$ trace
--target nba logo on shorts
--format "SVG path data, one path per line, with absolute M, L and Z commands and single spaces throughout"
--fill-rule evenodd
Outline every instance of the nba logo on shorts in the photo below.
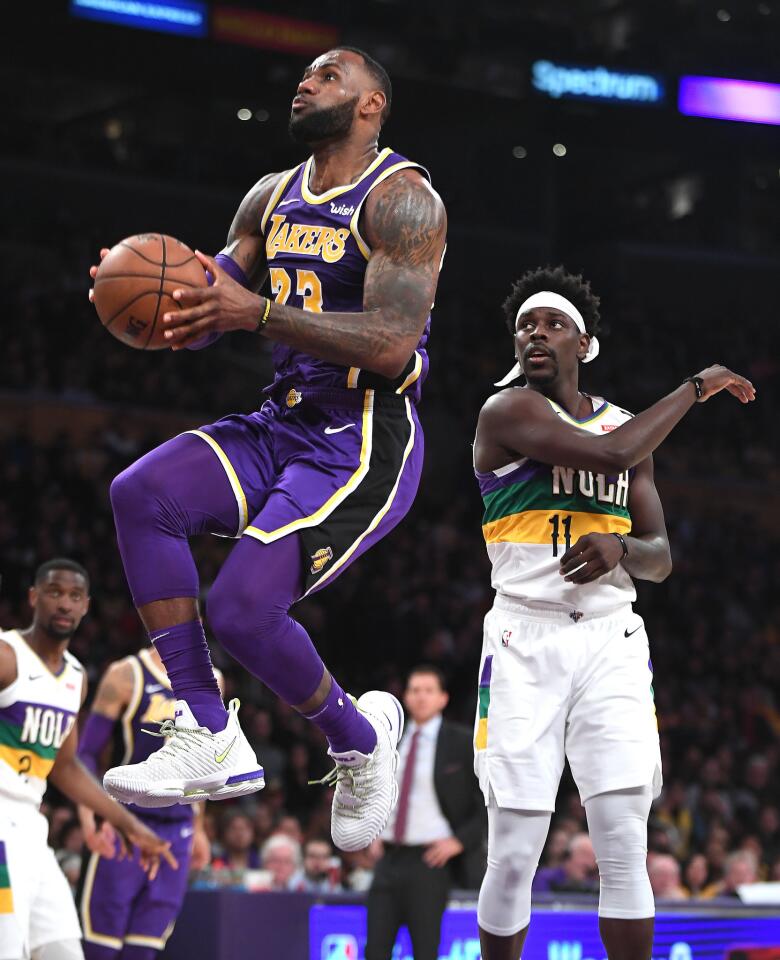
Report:
M 513 631 L 507 629 L 502 632 L 501 639 L 502 646 L 507 647 L 509 646 L 510 639 Z
M 329 934 L 322 940 L 321 960 L 357 960 L 358 956 L 358 947 L 356 938 L 350 934 Z

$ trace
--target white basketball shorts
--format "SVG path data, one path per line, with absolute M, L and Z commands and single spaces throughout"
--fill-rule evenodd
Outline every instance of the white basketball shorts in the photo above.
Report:
M 654 798 L 662 786 L 660 748 L 652 688 L 652 670 L 644 622 L 628 604 L 603 615 L 584 615 L 575 621 L 569 612 L 551 604 L 528 606 L 499 595 L 485 619 L 475 734 L 475 770 L 487 802 L 491 788 L 499 807 L 554 812 L 557 790 L 567 756 L 583 802 L 600 793 L 652 784 Z
M 48 827 L 46 819 L 33 805 L 16 802 L 0 796 L 0 960 L 18 960 L 29 957 L 33 951 L 47 943 L 68 940 L 80 941 L 81 931 L 74 901 L 70 888 L 47 841 Z

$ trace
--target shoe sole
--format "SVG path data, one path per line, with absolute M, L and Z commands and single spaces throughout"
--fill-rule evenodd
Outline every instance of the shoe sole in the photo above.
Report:
M 180 804 L 192 804 L 205 799 L 220 800 L 243 796 L 262 790 L 265 785 L 264 771 L 261 767 L 254 771 L 234 775 L 221 782 L 217 781 L 211 786 L 189 786 L 185 788 L 180 784 L 156 785 L 154 790 L 139 794 L 137 789 L 119 781 L 112 782 L 104 779 L 104 787 L 109 795 L 120 802 L 146 808 L 160 808 Z

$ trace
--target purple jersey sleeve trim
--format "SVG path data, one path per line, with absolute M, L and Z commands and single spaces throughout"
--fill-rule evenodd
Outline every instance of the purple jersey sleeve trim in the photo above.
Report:
M 222 253 L 218 253 L 215 258 L 216 263 L 237 282 L 248 289 L 250 287 L 250 283 L 242 268 L 229 256 Z
M 82 762 L 94 775 L 96 773 L 98 759 L 110 738 L 115 724 L 115 720 L 94 712 L 89 714 L 83 729 L 80 732 L 77 755 Z
M 250 285 L 249 281 L 241 267 L 229 256 L 219 252 L 214 259 L 221 268 L 227 273 L 237 282 L 248 289 Z M 218 332 L 213 332 L 206 335 L 186 348 L 189 350 L 199 350 L 209 346 L 223 335 Z M 210 272 L 206 271 L 209 284 L 213 284 L 214 279 Z

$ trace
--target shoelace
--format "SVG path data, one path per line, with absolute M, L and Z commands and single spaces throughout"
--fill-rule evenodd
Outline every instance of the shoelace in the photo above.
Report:
M 142 732 L 157 737 L 167 739 L 165 745 L 147 758 L 146 763 L 159 762 L 169 762 L 173 758 L 182 760 L 187 767 L 192 767 L 192 763 L 186 763 L 185 756 L 189 747 L 193 745 L 199 746 L 198 739 L 213 736 L 210 732 L 199 729 L 176 727 L 175 721 L 170 719 L 161 722 L 155 721 L 159 726 L 159 732 L 142 728 Z
M 351 781 L 351 785 L 354 789 L 355 777 L 355 772 L 352 768 L 336 764 L 327 774 L 320 779 L 307 781 L 307 785 L 312 786 L 317 786 L 317 785 L 329 787 L 336 785 L 347 780 Z

